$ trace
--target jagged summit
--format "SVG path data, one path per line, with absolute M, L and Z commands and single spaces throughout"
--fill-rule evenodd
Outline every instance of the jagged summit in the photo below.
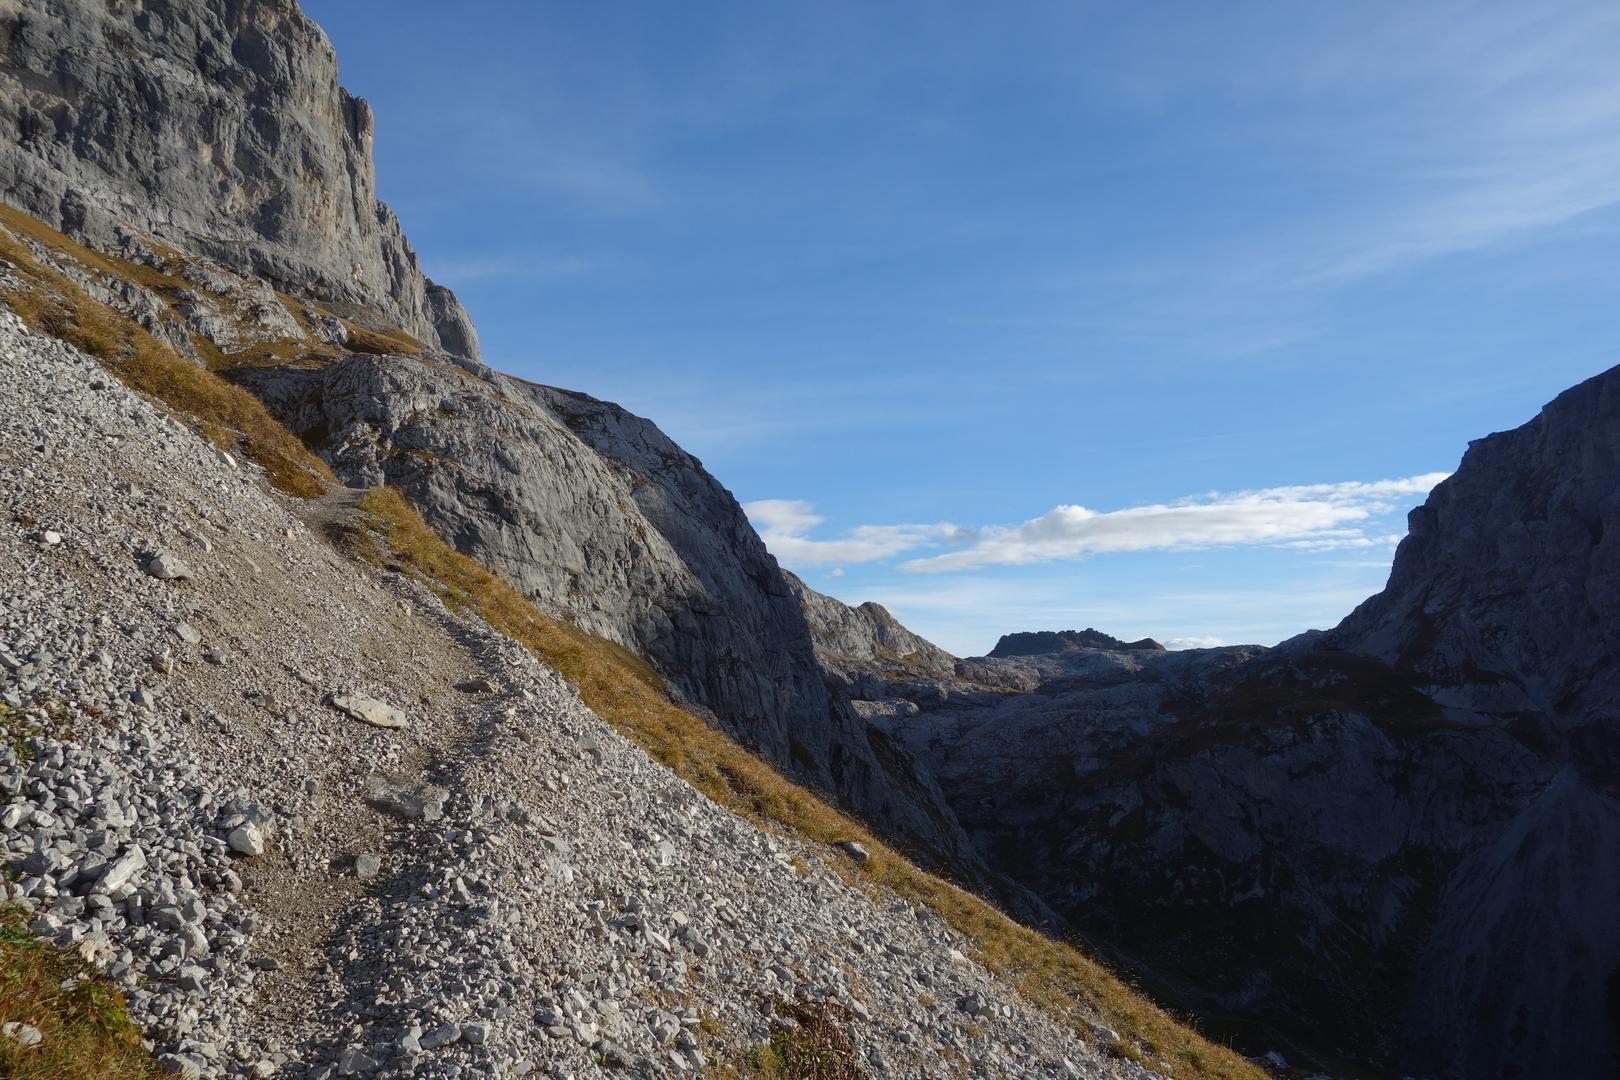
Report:
M 1133 642 L 1126 642 L 1091 628 L 1082 630 L 1020 632 L 1003 635 L 987 656 L 994 658 L 1041 655 L 1087 649 L 1098 649 L 1114 651 L 1164 651 L 1164 646 L 1149 637 Z

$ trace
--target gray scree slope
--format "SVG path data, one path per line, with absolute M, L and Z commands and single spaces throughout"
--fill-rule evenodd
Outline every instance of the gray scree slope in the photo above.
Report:
M 347 558 L 323 538 L 351 491 L 314 504 L 285 499 L 86 356 L 0 313 L 0 567 L 0 658 L 0 700 L 43 729 L 22 748 L 0 739 L 0 898 L 29 906 L 34 930 L 89 957 L 128 993 L 132 1013 L 174 1074 L 202 1078 L 394 1078 L 693 1076 L 771 1038 L 770 997 L 829 1003 L 868 1076 L 926 1080 L 961 1068 L 1021 1080 L 1152 1080 L 1154 1074 L 1106 1055 L 965 956 L 973 947 L 926 910 L 867 893 L 832 872 L 843 853 L 772 835 L 714 805 L 592 715 L 562 678 L 483 623 L 455 618 L 425 588 Z M 387 698 L 406 726 L 380 729 L 334 708 L 334 698 Z M 67 707 L 78 735 L 55 729 L 40 701 Z M 161 579 L 149 570 L 156 552 L 189 575 Z
M 825 688 L 798 599 L 729 492 L 650 422 L 587 396 L 532 384 L 446 357 L 354 357 L 323 369 L 276 368 L 245 370 L 240 378 L 285 424 L 305 437 L 351 486 L 395 485 L 440 534 L 510 580 L 543 606 L 646 656 L 689 699 L 711 710 L 722 725 L 797 778 L 832 793 L 927 861 L 949 866 L 973 883 L 985 880 L 983 866 L 933 782 L 887 737 Z

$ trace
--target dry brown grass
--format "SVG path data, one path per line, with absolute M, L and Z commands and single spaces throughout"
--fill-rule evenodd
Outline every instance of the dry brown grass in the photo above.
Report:
M 835 1003 L 789 1002 L 779 999 L 770 1004 L 778 1024 L 769 1041 L 749 1048 L 741 1054 L 735 1064 L 726 1063 L 716 1070 L 750 1080 L 867 1080 L 867 1074 L 860 1066 L 857 1050 L 845 1031 L 854 1018 L 849 1009 Z
M 12 232 L 0 229 L 0 256 L 23 285 L 0 294 L 0 298 L 34 330 L 59 338 L 98 358 L 120 381 L 192 418 L 202 435 L 219 448 L 244 456 L 262 467 L 273 486 L 292 495 L 307 498 L 322 494 L 335 480 L 328 467 L 270 415 L 256 397 L 175 352 L 131 320 L 91 298 L 71 280 L 35 259 L 25 244 Z M 75 259 L 96 254 L 10 208 L 0 208 L 0 219 L 10 228 L 18 218 L 31 223 L 25 234 Z
M 1231 1050 L 1211 1043 L 1121 982 L 1115 975 L 1074 948 L 1018 924 L 981 899 L 911 865 L 859 824 L 808 790 L 789 781 L 736 742 L 671 702 L 660 677 L 626 648 L 544 615 L 508 584 L 440 539 L 395 490 L 383 488 L 370 491 L 358 502 L 370 527 L 348 535 L 357 553 L 376 564 L 408 574 L 434 589 L 451 609 L 475 614 L 527 647 L 576 686 L 588 707 L 719 804 L 771 827 L 785 829 L 826 845 L 853 838 L 873 854 L 862 869 L 835 858 L 831 865 L 872 888 L 885 890 L 931 909 L 974 944 L 975 959 L 1014 982 L 1025 997 L 1059 1017 L 1090 1039 L 1089 1021 L 1098 1020 L 1125 1036 L 1114 1050 L 1176 1078 L 1263 1080 L 1264 1074 Z
M 0 1077 L 16 1080 L 144 1080 L 158 1076 L 156 1064 L 141 1044 L 139 1033 L 127 1017 L 123 997 L 87 963 L 75 955 L 37 940 L 27 927 L 27 913 L 18 906 L 0 906 L 0 1023 L 16 1021 L 36 1027 L 44 1037 L 36 1046 L 24 1047 L 12 1038 L 0 1037 Z

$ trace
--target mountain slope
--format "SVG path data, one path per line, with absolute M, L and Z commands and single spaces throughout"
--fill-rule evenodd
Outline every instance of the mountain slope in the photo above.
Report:
M 330 48 L 290 2 L 8 7 L 0 92 L 18 135 L 1 170 L 6 200 L 65 226 L 90 247 L 0 206 L 0 295 L 29 325 L 0 325 L 8 552 L 0 682 L 19 736 L 0 772 L 0 836 L 36 933 L 79 946 L 131 993 L 131 1008 L 169 1065 L 210 1075 L 464 1074 L 624 1064 L 656 1074 L 709 1062 L 723 1074 L 830 1053 L 850 1068 L 919 1076 L 972 1066 L 1022 1075 L 1145 1075 L 1128 1058 L 1177 1076 L 1253 1077 L 1253 1069 L 1159 1012 L 1084 957 L 911 866 L 867 831 L 703 723 L 703 698 L 740 705 L 712 718 L 973 885 L 988 877 L 932 782 L 894 742 L 823 687 L 800 611 L 729 494 L 650 424 L 581 395 L 523 384 L 478 365 L 454 304 L 422 281 L 390 215 L 372 199 L 363 110 L 330 81 Z M 531 597 L 660 660 L 670 683 L 614 643 L 556 621 L 415 522 L 398 498 L 349 490 L 242 386 L 297 412 L 328 376 L 389 384 L 340 445 L 307 428 L 341 469 L 429 460 L 470 518 L 484 504 L 475 472 L 512 423 L 533 434 L 530 481 L 547 511 L 531 521 L 546 574 L 578 512 L 598 513 L 579 548 L 591 574 L 623 551 L 617 570 Z M 485 614 L 579 682 L 594 706 L 711 796 L 767 830 L 721 813 L 601 726 L 562 681 L 471 615 Z M 470 457 L 461 467 L 395 435 L 421 424 L 420 405 Z M 210 108 L 222 127 L 204 162 L 183 161 L 185 126 Z M 437 577 L 447 566 L 501 600 L 486 609 Z
M 379 536 L 344 489 L 309 504 L 279 496 L 172 415 L 107 377 L 103 365 L 0 314 L 0 558 L 25 572 L 0 575 L 0 692 L 27 732 L 0 747 L 0 858 L 14 871 L 2 898 L 28 906 L 33 931 L 73 945 L 118 983 L 166 1066 L 189 1076 L 520 1075 L 536 1070 L 595 1076 L 602 1065 L 657 1077 L 803 1051 L 838 1059 L 843 1075 L 933 1075 L 974 1059 L 1007 1075 L 1146 1077 L 1135 1065 L 1108 1058 L 968 957 L 980 948 L 930 912 L 866 887 L 840 851 L 769 833 L 717 807 L 602 723 L 558 675 L 481 622 L 456 616 L 412 576 L 370 569 L 327 538 Z M 361 721 L 358 700 L 397 714 L 385 727 Z
M 476 335 L 454 297 L 424 279 L 396 220 L 375 197 L 370 110 L 338 85 L 332 46 L 291 0 L 120 5 L 56 0 L 0 11 L 0 115 L 18 134 L 0 153 L 0 189 L 6 201 L 123 263 L 79 282 L 162 340 L 248 386 L 355 486 L 394 483 L 444 536 L 506 577 L 541 606 L 633 648 L 694 704 L 793 776 L 833 795 L 921 858 L 970 884 L 991 879 L 939 792 L 905 753 L 825 688 L 799 603 L 729 492 L 649 422 L 586 396 L 502 376 L 477 362 Z

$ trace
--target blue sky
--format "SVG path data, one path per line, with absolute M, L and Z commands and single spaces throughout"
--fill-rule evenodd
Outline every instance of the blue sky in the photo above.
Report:
M 496 368 L 615 401 L 656 421 L 735 492 L 784 564 L 845 601 L 882 600 L 912 627 L 961 655 L 983 652 L 1005 631 L 1092 626 L 1126 637 L 1266 643 L 1337 620 L 1382 585 L 1406 512 L 1477 436 L 1522 423 L 1561 389 L 1620 362 L 1620 5 L 1605 2 L 1117 3 L 465 3 L 305 1 L 337 46 L 344 83 L 375 106 L 381 195 L 397 209 L 429 273 L 462 295 Z

